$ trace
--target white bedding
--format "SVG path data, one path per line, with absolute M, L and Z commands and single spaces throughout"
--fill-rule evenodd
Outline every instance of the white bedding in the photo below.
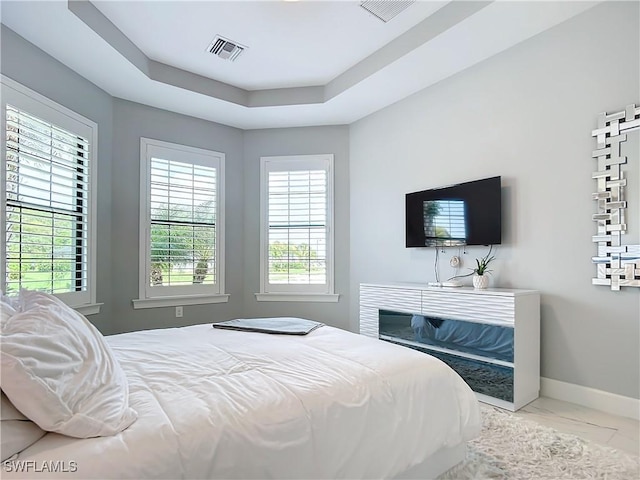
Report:
M 129 380 L 130 406 L 138 412 L 138 420 L 125 431 L 109 438 L 76 439 L 50 433 L 23 452 L 14 463 L 31 460 L 29 471 L 2 473 L 3 478 L 47 477 L 100 478 L 390 478 L 420 463 L 439 449 L 473 438 L 480 430 L 480 413 L 475 395 L 454 371 L 436 358 L 409 349 L 326 326 L 301 337 L 215 329 L 209 324 L 181 328 L 138 332 L 106 337 Z M 41 473 L 42 468 L 53 468 L 67 472 Z

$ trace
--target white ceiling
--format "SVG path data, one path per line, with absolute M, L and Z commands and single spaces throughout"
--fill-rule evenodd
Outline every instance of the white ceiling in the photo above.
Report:
M 113 96 L 241 128 L 263 128 L 351 123 L 498 53 L 594 6 L 597 2 L 524 2 L 520 1 L 472 2 L 417 1 L 386 24 L 362 9 L 357 1 L 117 1 L 73 2 L 70 7 L 66 1 L 1 1 L 0 16 L 2 23 Z M 206 51 L 217 33 L 249 48 L 234 62 L 224 61 Z
M 359 2 L 336 1 L 326 2 L 245 1 L 227 2 L 129 2 L 97 1 L 92 3 L 151 59 L 249 90 L 324 85 L 427 17 L 447 2 L 418 2 L 386 25 L 359 6 Z M 206 51 L 216 33 L 249 47 L 236 62 L 222 61 Z

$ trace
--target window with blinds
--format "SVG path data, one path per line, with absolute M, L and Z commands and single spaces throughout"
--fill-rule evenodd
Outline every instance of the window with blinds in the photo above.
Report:
M 5 263 L 5 289 L 8 294 L 16 293 L 22 288 L 44 291 L 55 294 L 84 291 L 88 290 L 89 258 L 88 254 L 89 238 L 89 203 L 90 171 L 89 140 L 55 124 L 7 104 L 6 108 L 5 181 L 6 194 L 5 211 L 5 230 L 6 240 Z
M 151 158 L 150 245 L 150 259 L 151 269 L 148 281 L 152 285 L 167 285 L 216 284 L 216 257 L 216 169 L 182 162 Z
M 262 252 L 263 292 L 306 292 L 329 293 L 332 283 L 332 248 L 331 233 L 332 209 L 331 154 L 293 157 L 263 157 L 263 215 Z
M 269 172 L 268 187 L 268 278 L 270 284 L 326 284 L 327 230 L 327 172 L 323 170 L 303 170 L 301 171 L 283 171 Z
M 219 294 L 223 292 L 223 222 L 222 195 L 224 154 L 161 141 L 142 138 L 141 143 L 141 281 L 141 299 L 187 295 L 204 295 Z M 136 308 L 148 307 L 139 301 Z

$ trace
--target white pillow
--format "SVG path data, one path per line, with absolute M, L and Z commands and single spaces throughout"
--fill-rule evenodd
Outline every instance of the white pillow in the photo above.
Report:
M 4 393 L 0 393 L 0 461 L 3 461 L 20 452 L 34 443 L 47 433 L 38 427 L 34 422 L 30 421 L 14 407 Z
M 79 438 L 113 435 L 125 429 L 135 421 L 138 414 L 128 406 L 128 384 L 126 376 L 99 331 L 83 316 L 55 297 L 45 293 L 22 290 L 20 294 L 21 305 L 18 312 L 2 322 L 1 366 L 2 370 L 2 390 L 18 409 L 43 429 Z

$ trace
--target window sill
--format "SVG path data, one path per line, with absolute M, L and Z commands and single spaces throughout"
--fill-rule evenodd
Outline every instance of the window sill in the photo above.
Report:
M 256 293 L 255 296 L 257 301 L 280 302 L 312 302 L 331 303 L 335 303 L 339 301 L 339 294 L 309 293 Z
M 134 309 L 156 308 L 176 306 L 180 306 L 204 304 L 225 303 L 229 300 L 229 294 L 218 294 L 216 295 L 203 295 L 181 296 L 171 296 L 132 300 Z
M 103 303 L 97 303 L 93 304 L 89 304 L 76 306 L 72 307 L 73 309 L 77 311 L 83 315 L 91 315 L 100 313 L 101 305 L 102 307 Z

